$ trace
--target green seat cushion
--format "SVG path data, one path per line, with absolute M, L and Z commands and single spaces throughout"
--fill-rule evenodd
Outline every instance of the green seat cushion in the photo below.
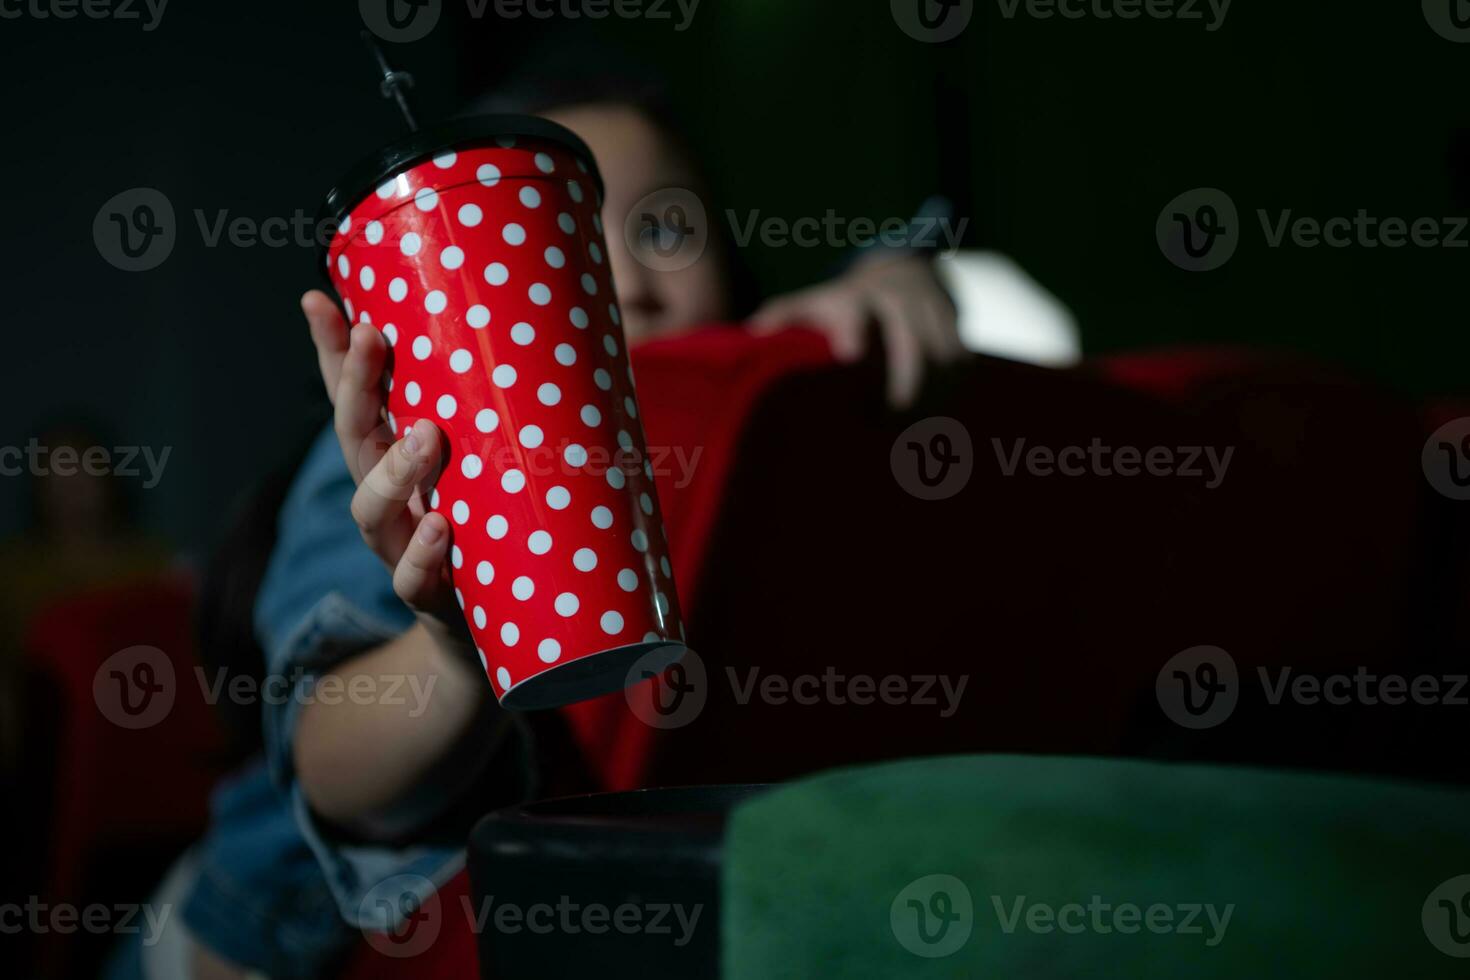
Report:
M 952 756 L 827 772 L 758 796 L 736 810 L 728 831 L 722 903 L 722 964 L 728 980 L 824 977 L 1108 978 L 1470 977 L 1470 952 L 1470 876 L 1470 829 L 1470 793 L 1451 788 L 1309 773 L 1098 759 L 1002 756 Z

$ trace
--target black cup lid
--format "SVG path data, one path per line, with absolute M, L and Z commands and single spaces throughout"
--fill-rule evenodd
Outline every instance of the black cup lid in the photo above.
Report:
M 544 118 L 526 115 L 501 114 L 461 117 L 420 130 L 386 146 L 354 167 L 327 195 L 319 216 L 323 223 L 330 221 L 335 228 L 358 203 L 390 177 L 443 151 L 468 144 L 487 142 L 499 138 L 534 138 L 558 144 L 583 160 L 600 198 L 605 188 L 590 150 L 582 140 L 565 127 Z

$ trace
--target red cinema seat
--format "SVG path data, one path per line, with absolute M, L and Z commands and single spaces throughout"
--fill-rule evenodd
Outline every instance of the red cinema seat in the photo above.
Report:
M 1166 721 L 1153 690 L 1160 670 L 1174 653 L 1205 643 L 1223 647 L 1235 658 L 1254 705 L 1261 705 L 1259 669 L 1423 671 L 1440 665 L 1439 635 L 1463 613 L 1463 598 L 1433 585 L 1442 517 L 1419 467 L 1424 430 L 1413 404 L 1298 358 L 1194 351 L 1171 368 L 1169 353 L 1058 372 L 978 356 L 934 378 L 921 404 L 900 416 L 883 405 L 880 366 L 832 366 L 820 339 L 800 331 L 769 337 L 716 331 L 645 345 L 636 363 L 651 446 L 701 459 L 686 475 L 671 466 L 660 481 L 691 642 L 705 670 L 708 701 L 692 721 L 670 729 L 645 724 L 656 685 L 613 696 L 566 710 L 605 787 L 776 780 L 826 767 L 944 750 L 1162 755 L 1408 774 L 1426 769 L 1470 774 L 1425 743 L 1419 717 L 1373 712 L 1241 711 L 1235 725 L 1193 733 Z M 899 486 L 893 448 L 911 424 L 936 415 L 955 419 L 969 436 L 975 469 L 964 490 L 945 500 L 920 500 Z M 1177 473 L 1129 478 L 1097 471 L 1075 478 L 1007 466 L 1017 448 L 1093 445 L 1169 450 Z M 807 706 L 757 695 L 763 682 L 825 684 L 903 677 L 912 699 L 879 711 L 822 694 Z M 1204 451 L 1227 463 L 1211 480 Z
M 56 602 L 33 619 L 25 649 L 33 669 L 50 682 L 58 702 L 58 715 L 31 737 L 47 739 L 55 759 L 51 828 L 44 880 L 46 901 L 77 903 L 98 855 L 139 847 L 176 850 L 196 838 L 206 824 L 208 792 L 221 770 L 224 741 L 195 674 L 192 591 L 187 582 L 171 580 L 100 590 Z M 66 938 L 47 936 L 42 939 L 41 957 L 53 974 L 66 957 Z
M 1244 353 L 1161 353 L 1053 371 L 979 356 L 935 376 L 915 409 L 898 415 L 884 404 L 881 365 L 836 366 L 819 336 L 801 330 L 761 337 L 721 328 L 645 344 L 634 353 L 640 401 L 697 667 L 547 715 L 543 723 L 563 725 L 589 773 L 586 789 L 777 781 L 835 766 L 938 753 L 1015 752 L 1161 756 L 1406 773 L 1433 765 L 1441 779 L 1466 765 L 1436 756 L 1422 726 L 1383 714 L 1242 713 L 1215 732 L 1190 733 L 1167 721 L 1155 699 L 1155 680 L 1171 655 L 1200 643 L 1226 647 L 1247 679 L 1255 667 L 1288 664 L 1304 669 L 1422 666 L 1435 629 L 1464 613 L 1461 599 L 1423 586 L 1443 527 L 1418 468 L 1424 426 L 1411 405 L 1308 364 Z M 1016 451 L 1092 445 L 1168 449 L 1181 468 L 1190 449 L 1231 450 L 1230 462 L 1214 486 L 1201 476 L 1060 476 L 1012 464 Z M 899 479 L 911 425 L 942 415 L 967 434 L 973 470 L 962 490 L 940 501 L 919 499 Z M 449 887 L 433 967 L 466 975 L 475 957 L 468 921 L 452 907 L 465 892 L 462 876 Z M 351 976 L 426 975 L 421 959 L 393 961 L 378 954 Z M 877 704 L 887 678 L 899 678 L 894 704 Z
M 360 943 L 344 967 L 342 976 L 348 980 L 395 980 L 409 977 L 471 979 L 480 976 L 473 923 L 478 915 L 471 902 L 468 873 L 462 872 L 444 885 L 415 917 L 395 934 L 373 934 Z

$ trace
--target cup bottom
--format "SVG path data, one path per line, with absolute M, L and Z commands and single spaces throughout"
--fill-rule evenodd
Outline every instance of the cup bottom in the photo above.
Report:
M 656 673 L 681 659 L 688 648 L 679 641 L 663 640 L 615 647 L 557 665 L 515 684 L 500 697 L 500 704 L 507 709 L 519 711 L 555 708 L 621 690 L 646 678 L 642 670 L 639 677 L 629 677 L 630 670 L 640 659 L 648 658 L 644 666 L 649 673 Z

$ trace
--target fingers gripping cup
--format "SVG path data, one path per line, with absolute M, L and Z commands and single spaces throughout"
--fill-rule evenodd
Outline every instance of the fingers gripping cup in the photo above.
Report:
M 396 436 L 419 418 L 428 418 L 447 435 L 449 452 L 429 505 L 447 517 L 452 529 L 451 578 L 488 676 L 503 705 L 516 709 L 553 707 L 623 688 L 631 665 L 649 654 L 668 664 L 684 654 L 684 632 L 599 216 L 601 182 L 586 146 L 562 127 L 532 117 L 477 117 L 413 135 L 381 152 L 329 195 L 326 211 L 338 228 L 327 248 L 327 270 L 350 321 L 372 323 L 390 346 L 388 422 Z

